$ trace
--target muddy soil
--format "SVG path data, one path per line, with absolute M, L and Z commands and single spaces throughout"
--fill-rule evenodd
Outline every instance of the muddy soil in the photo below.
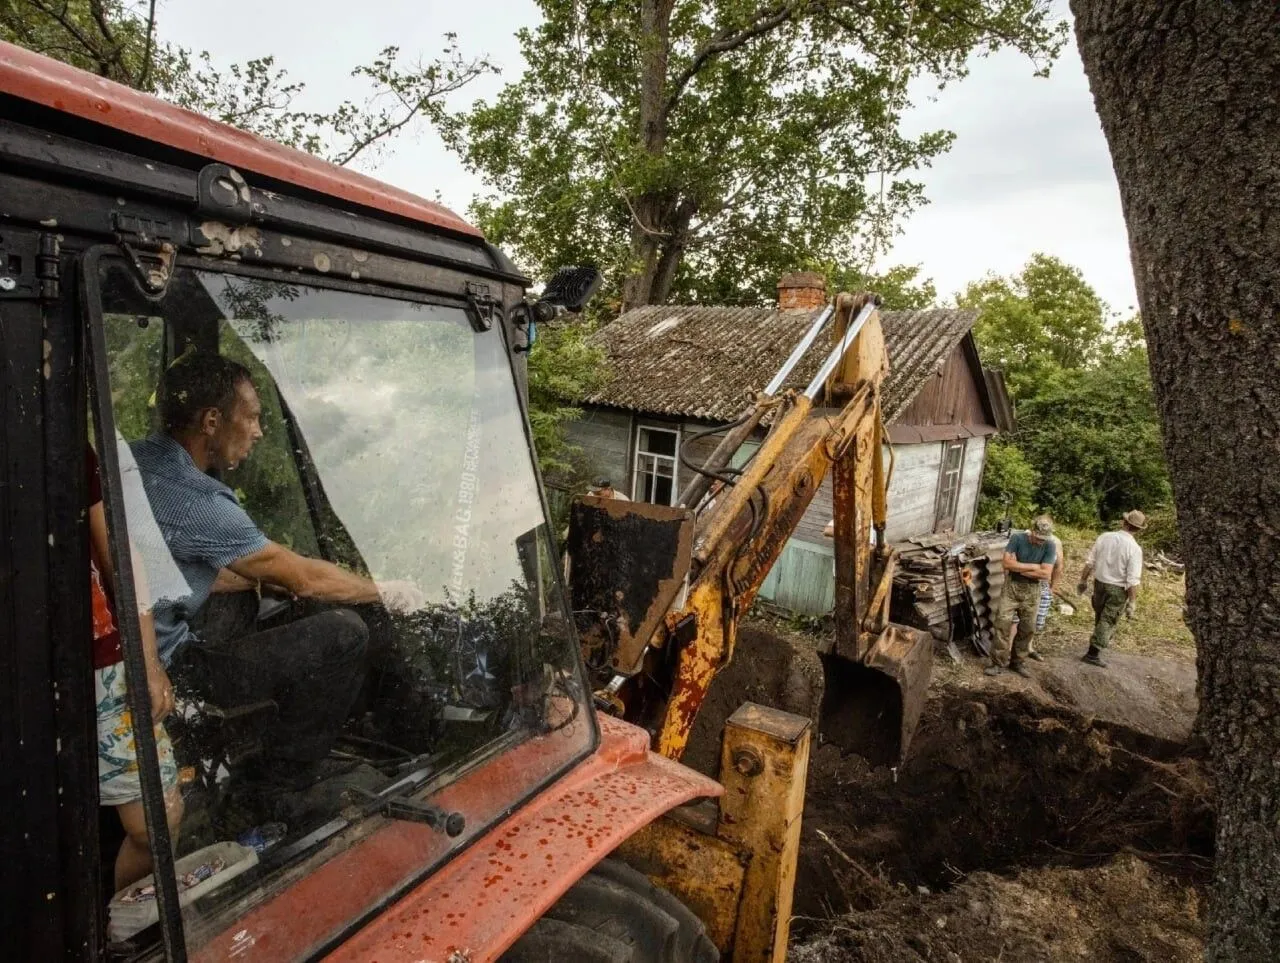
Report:
M 1200 944 L 1199 893 L 1211 866 L 1213 827 L 1208 781 L 1201 763 L 1188 755 L 1183 739 L 1163 737 L 1186 732 L 1186 712 L 1167 713 L 1178 724 L 1132 727 L 1103 720 L 1053 693 L 1062 683 L 1041 687 L 1010 676 L 984 682 L 939 674 L 905 765 L 879 768 L 815 739 L 812 747 L 792 931 L 797 960 L 814 963 L 838 960 L 1032 960 L 1072 958 L 1167 961 L 1193 958 Z M 687 763 L 714 774 L 724 719 L 746 699 L 814 717 L 822 694 L 821 670 L 809 637 L 755 624 L 742 633 L 734 663 L 714 683 L 685 757 Z
M 915 963 L 919 961 L 1004 961 L 1008 963 L 1053 963 L 1065 960 L 1168 963 L 1197 963 L 1203 955 L 1204 928 L 1199 891 L 1154 869 L 1149 863 L 1133 856 L 1122 856 L 1101 867 L 1085 869 L 1046 868 L 1021 871 L 1011 879 L 980 871 L 945 893 L 900 895 L 886 899 L 878 908 L 830 922 L 820 934 L 793 948 L 788 958 L 795 963 Z

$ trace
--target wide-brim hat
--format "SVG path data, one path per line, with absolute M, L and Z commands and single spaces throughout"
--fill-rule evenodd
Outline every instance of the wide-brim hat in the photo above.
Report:
M 1143 530 L 1147 525 L 1147 518 L 1143 512 L 1135 509 L 1128 512 L 1123 516 L 1124 521 L 1137 530 Z

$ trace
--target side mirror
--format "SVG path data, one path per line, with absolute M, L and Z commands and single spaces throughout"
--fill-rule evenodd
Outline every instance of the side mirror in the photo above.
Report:
M 513 350 L 518 353 L 528 352 L 536 341 L 536 324 L 550 321 L 565 313 L 580 313 L 591 298 L 599 289 L 604 278 L 601 272 L 593 265 L 559 268 L 545 286 L 543 294 L 533 303 L 525 302 L 518 310 L 513 320 L 514 326 L 524 339 L 515 345 Z
M 548 282 L 540 299 L 540 303 L 548 304 L 572 313 L 579 313 L 600 288 L 603 278 L 601 273 L 593 264 L 574 267 L 559 268 Z

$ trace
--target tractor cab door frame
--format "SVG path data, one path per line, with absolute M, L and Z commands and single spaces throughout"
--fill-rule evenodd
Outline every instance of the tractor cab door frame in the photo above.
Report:
M 103 315 L 100 266 L 104 257 L 118 256 L 119 248 L 111 244 L 91 246 L 81 259 L 79 269 L 82 310 L 87 337 L 88 379 L 91 390 L 93 424 L 101 470 L 101 479 L 114 571 L 119 574 L 115 581 L 115 617 L 119 625 L 126 677 L 145 680 L 147 673 L 141 638 L 138 603 L 132 577 L 133 565 L 129 539 L 116 536 L 128 530 L 120 472 Z M 187 960 L 171 838 L 167 821 L 155 730 L 150 725 L 133 726 L 145 820 L 150 844 L 160 929 L 168 961 L 179 963 Z M 133 719 L 151 719 L 151 698 L 147 685 L 127 685 L 126 704 Z
M 5 933 L 5 953 L 15 959 L 96 961 L 102 942 L 102 880 L 99 850 L 96 735 L 92 676 L 87 516 L 85 350 L 75 255 L 63 253 L 55 233 L 10 227 L 0 237 L 0 355 L 0 687 L 0 798 L 11 801 L 0 829 L 0 932 Z

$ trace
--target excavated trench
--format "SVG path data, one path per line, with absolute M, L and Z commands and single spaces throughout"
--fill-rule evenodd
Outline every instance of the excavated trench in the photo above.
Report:
M 835 917 L 873 911 L 907 895 L 913 899 L 950 890 L 981 871 L 1009 876 L 1045 867 L 1099 867 L 1126 853 L 1145 862 L 1161 877 L 1193 889 L 1205 881 L 1213 845 L 1212 810 L 1203 769 L 1184 746 L 1084 718 L 1049 700 L 1006 689 L 941 687 L 932 692 L 906 763 L 895 771 L 816 743 L 811 755 L 794 912 L 794 942 L 822 933 Z M 719 732 L 732 709 L 746 699 L 813 716 L 821 695 L 821 670 L 807 644 L 754 627 L 743 631 L 734 663 L 715 682 L 685 759 L 707 773 L 715 771 Z

